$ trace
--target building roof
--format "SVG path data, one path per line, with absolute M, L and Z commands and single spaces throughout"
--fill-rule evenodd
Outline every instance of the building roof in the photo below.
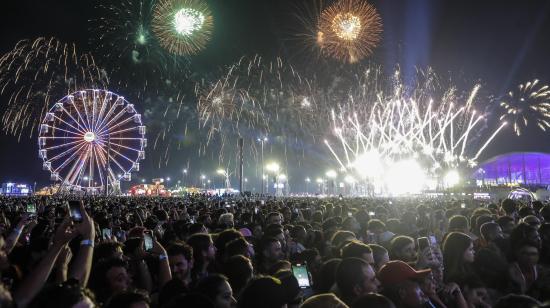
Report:
M 494 157 L 480 164 L 471 176 L 478 181 L 486 182 L 484 184 L 493 184 L 497 185 L 504 184 L 528 184 L 545 185 L 550 184 L 550 154 L 537 152 L 513 152 Z

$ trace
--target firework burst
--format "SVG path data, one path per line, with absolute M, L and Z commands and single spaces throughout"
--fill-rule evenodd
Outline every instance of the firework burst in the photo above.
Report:
M 363 0 L 339 0 L 321 12 L 318 23 L 317 44 L 321 48 L 321 52 L 327 56 L 346 62 L 353 63 L 358 61 L 370 55 L 380 40 L 382 29 L 382 24 L 381 19 L 375 8 L 370 4 Z
M 152 23 L 153 31 L 162 46 L 171 53 L 177 55 L 191 55 L 196 54 L 205 48 L 210 38 L 213 28 L 213 18 L 207 4 L 201 0 L 161 0 L 155 5 Z
M 181 79 L 188 74 L 189 59 L 186 57 L 173 55 L 164 49 L 155 36 L 152 27 L 153 11 L 156 0 L 122 0 L 107 4 L 101 3 L 97 5 L 98 17 L 90 20 L 90 33 L 95 33 L 90 42 L 97 55 L 102 55 L 96 59 L 105 67 L 109 67 L 109 74 L 112 80 L 112 84 L 118 84 L 122 91 L 126 89 L 131 81 L 132 84 L 132 92 L 139 88 L 136 99 L 141 100 L 149 95 L 148 91 L 154 91 L 163 88 L 166 82 L 173 79 L 177 76 Z
M 20 40 L 13 49 L 0 58 L 0 84 L 1 94 L 9 97 L 7 104 L 2 107 L 2 128 L 4 132 L 20 137 L 26 131 L 31 136 L 47 110 L 56 98 L 86 87 L 104 87 L 109 83 L 104 71 L 97 66 L 93 57 L 89 54 L 80 54 L 74 45 L 63 43 L 54 38 L 39 38 L 34 40 Z
M 500 116 L 500 120 L 506 120 L 512 123 L 515 132 L 519 137 L 523 131 L 528 125 L 529 121 L 534 122 L 543 131 L 550 127 L 550 89 L 548 85 L 540 85 L 539 80 L 535 79 L 524 84 L 520 84 L 517 91 L 511 91 L 504 97 L 500 103 L 500 107 L 504 110 L 504 114 Z
M 429 71 L 420 75 L 414 86 L 406 87 L 401 80 L 398 72 L 389 80 L 383 81 L 369 72 L 365 74 L 365 79 L 376 80 L 364 84 L 361 93 L 352 94 L 348 103 L 332 113 L 332 133 L 336 141 L 325 140 L 325 143 L 343 171 L 364 179 L 379 189 L 399 189 L 403 186 L 398 177 L 391 177 L 393 167 L 415 170 L 422 170 L 422 174 L 413 174 L 410 182 L 425 181 L 429 179 L 437 183 L 444 180 L 447 174 L 455 174 L 458 169 L 475 167 L 478 158 L 495 137 L 505 126 L 504 121 L 482 141 L 481 133 L 484 129 L 486 120 L 484 115 L 474 108 L 480 86 L 476 85 L 468 95 L 458 95 L 454 86 L 443 86 L 433 72 Z M 407 172 L 394 170 L 398 174 L 406 176 Z M 425 188 L 423 183 L 414 190 Z M 392 85 L 384 89 L 382 84 Z
M 299 75 L 291 66 L 286 64 L 280 59 L 273 61 L 264 61 L 261 57 L 257 56 L 251 59 L 244 58 L 226 69 L 217 81 L 200 87 L 197 92 L 200 127 L 207 131 L 206 143 L 210 144 L 212 140 L 217 140 L 216 144 L 221 144 L 220 161 L 224 159 L 224 153 L 236 153 L 231 147 L 232 141 L 240 137 L 245 137 L 253 140 L 260 136 L 270 136 L 270 146 L 277 147 L 286 155 L 288 147 L 296 147 L 307 140 L 309 144 L 316 131 L 319 131 L 317 119 L 321 117 L 321 106 L 317 102 L 316 88 L 311 81 Z M 254 144 L 250 144 L 251 155 L 256 155 L 256 149 Z

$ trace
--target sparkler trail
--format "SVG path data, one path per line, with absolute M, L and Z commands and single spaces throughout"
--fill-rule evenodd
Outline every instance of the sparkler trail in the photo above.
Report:
M 413 87 L 407 88 L 400 80 L 398 70 L 386 84 L 392 85 L 384 89 L 379 72 L 367 72 L 364 76 L 370 76 L 359 92 L 351 93 L 348 102 L 332 113 L 332 134 L 337 141 L 325 141 L 330 153 L 334 156 L 342 171 L 371 183 L 379 192 L 397 189 L 395 183 L 391 183 L 388 170 L 402 162 L 412 170 L 418 170 L 419 165 L 423 171 L 415 181 L 424 181 L 419 189 L 425 188 L 427 181 L 438 181 L 441 186 L 446 173 L 453 172 L 457 169 L 474 167 L 483 151 L 507 124 L 503 122 L 484 142 L 480 148 L 476 148 L 486 117 L 475 109 L 480 86 L 476 84 L 461 105 L 456 88 L 452 85 L 443 87 L 433 71 L 419 73 Z M 341 144 L 340 150 L 334 147 L 335 142 Z
M 2 116 L 2 130 L 6 133 L 16 136 L 20 139 L 25 132 L 32 136 L 45 113 L 51 105 L 52 98 L 61 97 L 71 92 L 87 87 L 105 87 L 108 83 L 108 79 L 104 71 L 96 65 L 94 58 L 89 54 L 80 54 L 74 45 L 64 43 L 54 38 L 45 38 L 41 37 L 34 40 L 20 40 L 13 49 L 0 58 L 0 93 L 9 97 L 8 103 L 1 108 Z
M 270 135 L 282 145 L 286 153 L 287 147 L 302 143 L 306 138 L 308 143 L 318 128 L 319 113 L 323 108 L 317 101 L 315 86 L 311 81 L 299 75 L 292 66 L 285 64 L 280 58 L 272 62 L 264 61 L 259 55 L 251 59 L 243 58 L 233 65 L 227 68 L 220 78 L 211 84 L 207 84 L 198 90 L 198 110 L 201 128 L 205 128 L 208 132 L 207 143 L 214 139 L 220 142 L 223 148 L 229 141 L 241 136 L 255 139 L 259 136 Z M 253 155 L 257 155 L 257 148 L 252 143 L 251 148 Z M 224 151 L 220 150 L 220 160 L 223 160 Z

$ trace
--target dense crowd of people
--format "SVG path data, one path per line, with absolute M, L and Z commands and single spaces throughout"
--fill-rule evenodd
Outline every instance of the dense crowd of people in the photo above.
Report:
M 161 307 L 317 308 L 332 307 L 452 307 L 467 308 L 542 307 L 550 298 L 550 205 L 537 201 L 524 203 L 508 199 L 493 203 L 470 200 L 407 198 L 290 198 L 190 195 L 176 198 L 141 197 L 88 197 L 76 200 L 66 196 L 16 198 L 0 197 L 0 307 Z

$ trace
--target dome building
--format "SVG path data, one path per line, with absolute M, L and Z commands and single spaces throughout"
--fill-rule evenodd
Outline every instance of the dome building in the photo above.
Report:
M 500 155 L 492 158 L 478 165 L 472 176 L 478 186 L 485 185 L 493 186 L 508 185 L 545 186 L 550 185 L 550 154 L 535 152 L 516 152 Z

